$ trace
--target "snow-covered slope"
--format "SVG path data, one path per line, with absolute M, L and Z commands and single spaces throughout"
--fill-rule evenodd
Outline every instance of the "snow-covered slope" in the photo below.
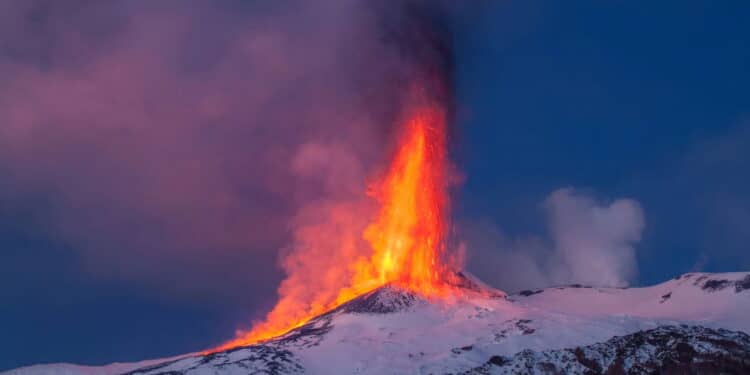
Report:
M 1 373 L 3 375 L 32 375 L 43 374 L 66 375 L 117 375 L 127 373 L 137 369 L 183 358 L 192 356 L 192 354 L 187 354 L 170 358 L 154 359 L 135 362 L 121 363 L 114 363 L 104 366 L 89 366 L 64 363 L 34 365 L 20 368 Z
M 652 287 L 623 289 L 570 286 L 523 292 L 508 296 L 467 277 L 461 285 L 464 291 L 448 301 L 429 301 L 395 287 L 387 286 L 361 296 L 281 337 L 266 343 L 203 356 L 199 355 L 155 362 L 144 366 L 87 368 L 82 371 L 68 365 L 35 366 L 14 370 L 9 374 L 87 374 L 129 371 L 133 374 L 237 374 L 260 373 L 276 374 L 297 373 L 331 374 L 492 373 L 585 373 L 602 373 L 612 369 L 638 373 L 704 363 L 723 358 L 725 366 L 744 366 L 749 372 L 750 330 L 750 273 L 703 274 L 694 272 Z
M 721 374 L 747 374 L 750 367 L 750 336 L 744 333 L 693 326 L 663 326 L 655 329 L 642 331 L 621 337 L 615 337 L 602 343 L 578 347 L 537 352 L 529 350 L 522 351 L 511 357 L 492 356 L 484 365 L 465 371 L 469 374 L 517 374 L 521 373 L 586 374 Z
M 689 273 L 655 286 L 640 288 L 615 289 L 572 286 L 522 292 L 512 298 L 522 305 L 547 311 L 584 317 L 617 316 L 624 316 L 682 321 L 689 321 L 699 325 L 740 330 L 750 333 L 750 273 L 723 273 L 719 274 L 701 273 Z

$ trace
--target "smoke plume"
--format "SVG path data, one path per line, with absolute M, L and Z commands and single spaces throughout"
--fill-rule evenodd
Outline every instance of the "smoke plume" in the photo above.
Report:
M 431 33 L 432 14 L 408 1 L 380 8 L 363 1 L 270 2 L 264 5 L 234 1 L 116 1 L 112 2 L 21 0 L 0 3 L 0 170 L 7 171 L 2 192 L 7 200 L 45 202 L 37 208 L 52 220 L 44 234 L 75 249 L 82 271 L 97 277 L 147 286 L 166 295 L 225 299 L 248 298 L 247 286 L 272 290 L 281 276 L 280 268 L 289 276 L 278 291 L 301 303 L 316 303 L 310 292 L 338 282 L 348 271 L 337 259 L 362 255 L 361 232 L 373 209 L 364 194 L 368 178 L 387 156 L 406 80 L 426 71 L 445 103 L 449 103 L 449 49 L 443 36 Z M 309 291 L 295 289 L 306 284 Z
M 630 199 L 619 199 L 607 204 L 598 204 L 594 199 L 578 193 L 571 189 L 562 189 L 554 192 L 545 200 L 545 207 L 549 216 L 549 223 L 555 247 L 555 257 L 553 261 L 562 266 L 552 268 L 554 280 L 601 286 L 627 286 L 629 281 L 633 280 L 637 273 L 634 245 L 640 240 L 644 224 L 643 212 L 638 202 Z
M 493 224 L 482 222 L 466 225 L 464 230 L 468 242 L 470 258 L 469 265 L 478 275 L 497 286 L 510 291 L 516 291 L 522 288 L 533 288 L 576 283 L 595 286 L 624 287 L 635 281 L 637 276 L 636 247 L 641 238 L 645 223 L 643 211 L 639 203 L 631 199 L 619 199 L 609 202 L 603 202 L 572 188 L 563 188 L 553 192 L 543 201 L 542 208 L 548 224 L 548 234 L 544 236 L 509 237 Z

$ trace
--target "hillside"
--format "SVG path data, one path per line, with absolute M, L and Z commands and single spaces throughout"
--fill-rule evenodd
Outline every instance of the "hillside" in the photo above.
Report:
M 689 369 L 706 373 L 719 369 L 728 373 L 750 372 L 750 273 L 691 273 L 654 286 L 639 288 L 595 288 L 577 285 L 525 291 L 510 296 L 489 288 L 469 277 L 459 287 L 462 291 L 446 301 L 432 301 L 392 286 L 386 286 L 360 296 L 282 336 L 264 343 L 207 355 L 187 355 L 181 358 L 101 367 L 82 367 L 58 364 L 28 367 L 10 371 L 6 375 L 45 374 L 229 374 L 265 373 L 270 374 L 306 373 L 318 374 L 505 373 L 605 373 L 609 370 L 619 373 L 647 373 L 659 370 Z

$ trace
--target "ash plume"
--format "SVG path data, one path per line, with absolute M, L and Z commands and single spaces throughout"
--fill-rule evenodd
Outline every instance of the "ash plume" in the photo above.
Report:
M 449 34 L 444 28 L 442 10 L 422 2 L 399 2 L 377 5 L 365 1 L 274 2 L 263 5 L 236 1 L 165 1 L 66 2 L 13 0 L 0 3 L 0 170 L 7 171 L 2 194 L 20 210 L 41 200 L 46 204 L 33 208 L 51 220 L 41 229 L 45 235 L 74 249 L 80 270 L 100 280 L 113 280 L 141 287 L 165 298 L 200 298 L 223 304 L 249 298 L 248 287 L 266 291 L 280 285 L 281 307 L 291 309 L 329 297 L 312 292 L 338 283 L 350 272 L 339 260 L 363 255 L 362 231 L 374 208 L 363 193 L 370 175 L 388 156 L 407 83 L 416 79 L 429 83 L 427 92 L 452 111 L 452 54 Z

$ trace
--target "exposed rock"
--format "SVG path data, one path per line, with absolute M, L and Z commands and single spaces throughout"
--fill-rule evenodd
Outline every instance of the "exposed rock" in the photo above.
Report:
M 517 293 L 517 294 L 521 296 L 526 297 L 536 294 L 542 293 L 544 291 L 540 289 L 538 290 L 533 291 L 531 290 L 524 290 Z
M 412 306 L 421 300 L 415 293 L 396 287 L 390 285 L 386 285 L 356 298 L 343 304 L 331 312 L 338 312 L 368 314 L 385 314 L 408 310 Z
M 702 289 L 704 290 L 711 291 L 717 291 L 722 290 L 728 287 L 732 284 L 729 280 L 707 280 L 703 285 Z
M 130 372 L 126 375 L 177 375 L 209 372 L 214 373 L 220 372 L 233 373 L 263 374 L 274 375 L 303 373 L 304 369 L 291 351 L 280 349 L 272 345 L 256 345 L 249 347 L 239 348 L 203 356 L 182 359 L 140 369 Z
M 671 298 L 672 293 L 670 291 L 669 293 L 662 295 L 661 298 L 660 303 L 664 303 L 666 301 Z
M 686 326 L 665 326 L 620 337 L 615 337 L 605 342 L 581 347 L 539 352 L 525 350 L 509 358 L 493 356 L 483 365 L 469 370 L 465 374 L 509 374 L 528 373 L 553 374 L 750 374 L 750 338 L 747 334 L 720 329 L 716 330 L 697 326 Z
M 750 275 L 747 275 L 746 277 L 742 279 L 735 282 L 735 290 L 737 293 L 741 292 L 745 290 L 750 290 Z
M 739 293 L 746 290 L 750 289 L 750 275 L 747 275 L 743 278 L 738 280 L 718 279 L 712 279 L 706 275 L 702 275 L 695 279 L 693 283 L 694 285 L 699 286 L 704 290 L 710 292 L 714 292 L 724 290 L 728 288 L 734 287 L 735 292 Z

